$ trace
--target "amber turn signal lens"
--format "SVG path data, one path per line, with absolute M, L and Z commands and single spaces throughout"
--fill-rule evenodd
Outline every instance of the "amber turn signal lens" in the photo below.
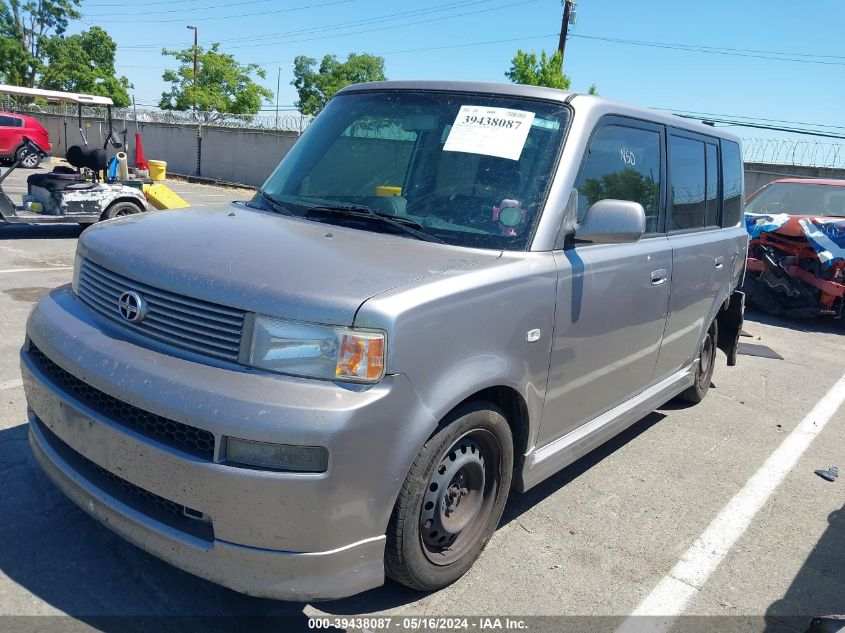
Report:
M 374 381 L 382 377 L 384 370 L 384 335 L 379 333 L 362 332 L 344 333 L 338 356 L 336 371 L 336 376 L 353 380 Z

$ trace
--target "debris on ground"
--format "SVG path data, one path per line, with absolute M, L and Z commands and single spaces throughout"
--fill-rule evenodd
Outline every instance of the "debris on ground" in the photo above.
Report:
M 814 471 L 815 474 L 828 481 L 833 482 L 838 476 L 838 467 L 832 466 L 825 470 L 819 469 Z

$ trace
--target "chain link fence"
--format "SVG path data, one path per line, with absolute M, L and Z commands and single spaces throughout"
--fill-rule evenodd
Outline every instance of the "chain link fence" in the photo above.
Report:
M 199 124 L 210 127 L 292 132 L 299 134 L 305 130 L 314 118 L 297 112 L 281 112 L 277 115 L 273 114 L 239 115 L 200 111 L 178 111 L 144 108 L 111 108 L 114 121 L 169 124 L 191 126 L 195 127 Z M 17 104 L 3 99 L 0 103 L 0 109 L 28 114 L 45 114 L 76 118 L 78 114 L 78 106 L 71 104 Z M 83 118 L 105 120 L 107 116 L 106 108 L 101 107 L 83 106 L 82 111 Z

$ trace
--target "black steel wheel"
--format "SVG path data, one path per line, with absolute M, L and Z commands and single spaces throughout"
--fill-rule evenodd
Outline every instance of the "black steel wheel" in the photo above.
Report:
M 497 526 L 506 501 L 512 476 L 513 450 L 511 430 L 502 412 L 491 403 L 475 402 L 460 407 L 448 416 L 420 452 L 410 471 L 394 508 L 388 531 L 385 563 L 387 574 L 402 584 L 421 590 L 439 589 L 455 581 L 467 571 L 478 557 Z
M 715 366 L 718 338 L 718 323 L 714 320 L 700 345 L 693 385 L 679 395 L 681 399 L 694 404 L 703 400 L 710 386 Z

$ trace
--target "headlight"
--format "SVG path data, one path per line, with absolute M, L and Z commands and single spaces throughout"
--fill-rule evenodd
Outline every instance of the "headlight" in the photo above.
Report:
M 285 374 L 322 379 L 374 383 L 384 376 L 385 349 L 385 334 L 381 332 L 356 330 L 351 328 L 326 326 L 285 320 L 256 314 L 254 321 L 253 335 L 249 356 L 249 365 Z

